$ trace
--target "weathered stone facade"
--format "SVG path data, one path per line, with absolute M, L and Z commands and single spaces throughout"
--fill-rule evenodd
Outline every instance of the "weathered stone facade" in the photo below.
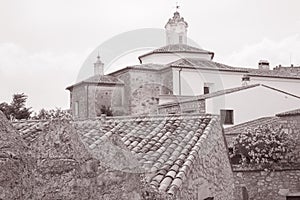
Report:
M 72 88 L 71 97 L 71 108 L 73 115 L 75 119 L 94 118 L 101 115 L 101 109 L 103 105 L 107 108 L 110 108 L 113 114 L 121 115 L 125 113 L 123 106 L 124 92 L 123 93 L 124 88 L 123 85 L 103 84 L 98 85 L 96 84 L 82 84 Z M 79 113 L 75 113 L 77 109 Z M 75 108 L 76 105 L 79 108 Z
M 168 77 L 172 74 L 170 71 L 166 71 L 163 75 L 160 74 L 156 71 L 150 70 L 146 70 L 130 69 L 132 70 L 127 70 L 119 74 L 115 74 L 118 78 L 124 82 L 124 108 L 127 114 L 156 114 L 159 100 L 159 95 L 164 94 L 168 94 L 172 93 L 172 89 L 171 78 L 173 77 Z
M 297 193 L 300 198 L 300 169 L 285 169 L 271 172 L 267 172 L 262 170 L 258 170 L 242 169 L 241 170 L 236 169 L 234 170 L 235 188 L 235 192 L 236 200 L 264 200 L 268 199 L 277 200 L 286 200 L 286 197 L 290 195 L 297 195 Z
M 297 144 L 296 147 L 297 156 L 297 160 L 300 164 L 300 113 L 299 115 L 285 116 L 280 116 L 280 123 L 283 127 L 285 131 L 286 131 L 290 134 L 293 135 L 293 138 L 296 139 Z
M 32 159 L 30 156 L 28 148 L 18 133 L 8 122 L 0 110 L 0 199 L 4 200 L 17 199 L 31 199 L 34 185 L 32 181 L 31 174 L 33 168 L 32 163 Z
M 88 118 L 87 105 L 87 86 L 81 85 L 82 86 L 74 87 L 72 91 L 71 93 L 70 91 L 70 107 L 72 111 L 72 114 L 74 118 Z M 77 103 L 78 105 L 78 113 L 75 113 L 75 107 Z
M 215 200 L 231 200 L 235 197 L 233 196 L 234 190 L 233 175 L 226 146 L 225 139 L 218 121 L 217 121 L 208 128 L 212 129 L 208 132 L 204 132 L 205 136 L 207 134 L 206 140 L 203 140 L 201 145 L 199 157 L 194 165 L 193 169 L 187 180 L 183 185 L 183 188 L 177 200 L 186 200 L 195 199 L 199 200 L 204 199 L 210 197 L 214 197 Z
M 206 113 L 205 100 L 204 98 L 203 100 L 187 101 L 176 102 L 165 105 L 162 105 L 158 106 L 158 112 L 161 114 L 165 114 L 184 113 Z
M 295 151 L 296 163 L 289 166 L 276 167 L 273 171 L 265 171 L 255 166 L 251 168 L 245 168 L 237 166 L 234 167 L 235 191 L 236 200 L 263 200 L 267 199 L 278 200 L 286 200 L 288 196 L 294 196 L 300 198 L 300 166 L 299 168 L 300 160 L 300 115 L 288 115 L 286 116 L 279 116 L 279 118 L 276 118 L 276 125 L 282 125 L 284 131 L 289 132 L 287 133 L 292 134 L 297 143 Z

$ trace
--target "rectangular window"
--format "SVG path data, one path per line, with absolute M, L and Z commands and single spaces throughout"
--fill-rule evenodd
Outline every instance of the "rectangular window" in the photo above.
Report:
M 74 104 L 74 116 L 77 117 L 79 116 L 79 103 L 77 100 Z
M 182 44 L 183 42 L 183 36 L 179 36 L 179 43 Z
M 208 86 L 204 86 L 204 94 L 208 94 L 209 92 L 209 87 Z
M 225 125 L 232 125 L 234 124 L 233 111 L 234 110 L 220 110 L 221 123 Z
M 206 94 L 213 92 L 214 92 L 214 83 L 209 82 L 205 82 L 203 86 L 203 93 Z

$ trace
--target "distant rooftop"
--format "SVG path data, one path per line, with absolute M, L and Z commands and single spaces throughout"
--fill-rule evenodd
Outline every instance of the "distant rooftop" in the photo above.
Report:
M 214 57 L 214 53 L 206 50 L 201 49 L 196 47 L 190 46 L 186 44 L 171 44 L 159 48 L 149 52 L 138 57 L 139 59 L 146 56 L 157 53 L 196 53 L 207 54 L 211 54 L 212 58 Z

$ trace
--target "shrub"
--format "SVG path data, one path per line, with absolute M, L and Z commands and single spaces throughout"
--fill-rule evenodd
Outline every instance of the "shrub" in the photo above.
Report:
M 264 167 L 270 167 L 275 164 L 286 163 L 290 163 L 294 162 L 294 150 L 296 146 L 296 142 L 287 132 L 283 131 L 282 127 L 274 127 L 267 125 L 263 126 L 260 126 L 255 129 L 249 129 L 237 136 L 234 142 L 234 145 L 232 157 L 241 156 L 240 162 L 242 165 L 251 164 L 255 164 Z

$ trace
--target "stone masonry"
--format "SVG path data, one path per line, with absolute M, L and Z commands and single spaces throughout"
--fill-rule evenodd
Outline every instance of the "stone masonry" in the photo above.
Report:
M 278 115 L 277 124 L 282 125 L 284 130 L 293 135 L 293 138 L 295 138 L 297 143 L 295 151 L 296 159 L 297 164 L 286 167 L 282 166 L 272 171 L 265 171 L 254 166 L 252 168 L 234 167 L 234 176 L 235 182 L 236 200 L 263 200 L 267 199 L 278 200 L 286 200 L 287 196 L 296 196 L 300 199 L 300 169 L 299 165 L 300 161 L 300 115 L 290 115 L 282 116 Z

